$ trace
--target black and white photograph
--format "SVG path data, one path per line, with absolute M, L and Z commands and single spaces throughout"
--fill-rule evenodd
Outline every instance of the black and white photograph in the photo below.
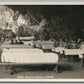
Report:
M 17 4 L 19 5 L 13 4 L 14 5 L 8 4 L 10 5 L 0 5 L 0 79 L 28 79 L 26 80 L 33 79 L 47 79 L 51 80 L 56 79 L 65 79 L 63 80 L 72 79 L 84 79 L 84 32 L 84 5 L 37 5 L 27 5 Z

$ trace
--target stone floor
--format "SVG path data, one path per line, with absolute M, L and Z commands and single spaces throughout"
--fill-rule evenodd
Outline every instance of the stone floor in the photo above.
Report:
M 40 78 L 46 78 L 50 79 L 57 78 L 55 79 L 60 78 L 58 79 L 65 78 L 74 78 L 75 79 L 76 78 L 81 79 L 79 78 L 84 78 L 84 67 L 82 67 L 81 69 L 80 64 L 79 62 L 71 63 L 73 62 L 68 62 L 64 64 L 59 64 L 58 69 L 59 67 L 59 73 L 56 74 L 56 73 L 51 70 L 53 69 L 51 69 L 48 71 L 46 71 L 46 67 L 45 67 L 42 65 L 36 65 L 22 66 L 15 66 L 16 73 L 12 75 L 11 75 L 7 73 L 5 73 L 4 66 L 0 66 L 0 78 L 18 78 L 18 79 L 22 77 L 26 78 L 30 79 L 29 78 L 33 79 L 34 77 L 34 80 L 37 76 L 40 80 Z

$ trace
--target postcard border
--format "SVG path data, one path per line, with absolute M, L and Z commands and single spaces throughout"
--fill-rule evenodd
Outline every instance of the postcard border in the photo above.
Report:
M 39 2 L 33 1 L 34 2 L 30 1 L 26 1 L 22 2 L 23 1 L 19 2 L 21 1 L 11 1 L 13 2 L 5 1 L 0 1 L 0 5 L 84 5 L 84 1 L 73 1 L 75 2 L 71 1 L 48 1 L 50 2 L 46 1 L 37 1 Z M 20 82 L 18 83 L 22 82 L 20 83 L 27 82 L 33 83 L 37 82 L 40 83 L 38 82 L 45 83 L 43 82 L 48 83 L 46 82 L 53 83 L 51 82 L 56 83 L 54 82 L 61 83 L 66 83 L 64 82 L 69 83 L 67 82 L 72 83 L 70 82 L 77 83 L 75 82 L 79 83 L 79 82 L 83 83 L 84 81 L 84 79 L 50 79 L 52 80 L 48 79 L 0 79 L 0 82 L 3 83 L 7 83 L 12 82 L 16 83 Z

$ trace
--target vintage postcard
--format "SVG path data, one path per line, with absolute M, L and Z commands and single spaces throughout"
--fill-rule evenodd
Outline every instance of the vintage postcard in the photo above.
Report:
M 42 2 L 37 2 L 0 2 L 0 82 L 84 82 L 84 32 L 84 3 L 83 1 L 79 2 L 49 2 L 51 1 Z

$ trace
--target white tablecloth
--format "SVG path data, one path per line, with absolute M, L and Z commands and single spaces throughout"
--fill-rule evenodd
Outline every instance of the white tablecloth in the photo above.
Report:
M 61 47 L 57 47 L 56 49 L 55 47 L 55 52 L 61 52 L 59 53 L 63 54 L 63 50 L 65 50 L 65 48 Z
M 84 49 L 65 49 L 61 47 L 57 47 L 56 49 L 55 47 L 55 52 L 60 52 L 62 55 L 64 50 L 65 55 L 78 55 L 80 57 L 78 58 L 83 58 L 84 53 Z
M 54 53 L 45 53 L 40 49 L 16 49 L 12 48 L 14 49 L 3 49 L 2 55 L 1 58 L 2 62 L 9 62 L 20 63 L 24 63 L 35 64 L 33 63 L 38 64 L 42 63 L 41 64 L 47 63 L 45 64 L 50 63 L 50 64 L 53 63 L 55 64 L 58 63 L 58 55 Z
M 57 47 L 56 49 L 55 47 L 55 52 L 60 52 L 62 55 L 64 50 L 65 55 L 78 55 L 80 59 L 81 58 L 84 58 L 84 48 L 78 49 L 66 49 L 61 47 Z
M 78 55 L 80 57 L 78 58 L 83 58 L 84 52 L 84 50 L 82 49 L 65 49 L 64 52 L 65 50 L 65 55 Z

